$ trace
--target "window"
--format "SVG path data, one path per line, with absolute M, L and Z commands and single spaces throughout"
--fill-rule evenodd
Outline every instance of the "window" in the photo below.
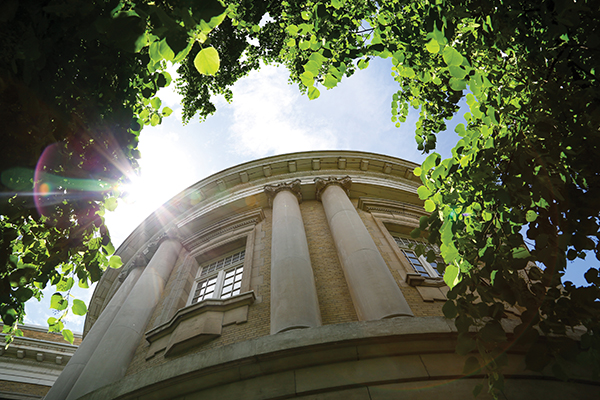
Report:
M 394 236 L 394 239 L 409 262 L 415 271 L 425 278 L 438 278 L 440 277 L 437 271 L 437 264 L 442 261 L 439 259 L 433 262 L 429 263 L 424 256 L 417 256 L 413 249 L 418 245 L 424 245 L 427 250 L 432 250 L 437 254 L 439 254 L 438 247 L 412 239 Z
M 211 298 L 218 299 L 223 299 L 240 294 L 244 266 L 245 250 L 238 250 L 216 260 L 212 260 L 202 266 L 199 270 L 191 303 L 194 304 L 203 300 Z

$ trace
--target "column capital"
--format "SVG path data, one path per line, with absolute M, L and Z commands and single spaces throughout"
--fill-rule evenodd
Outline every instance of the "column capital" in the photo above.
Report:
M 330 185 L 336 185 L 341 187 L 349 197 L 349 190 L 351 186 L 352 182 L 349 176 L 348 176 L 338 178 L 334 177 L 322 178 L 319 177 L 314 179 L 315 185 L 316 195 L 316 199 L 320 201 L 321 200 L 321 196 L 325 189 Z
M 278 184 L 270 185 L 265 185 L 264 188 L 265 194 L 267 195 L 269 206 L 273 207 L 273 201 L 276 195 L 280 192 L 286 190 L 291 191 L 298 199 L 299 204 L 302 202 L 301 185 L 300 186 L 301 180 L 297 179 L 290 182 L 283 182 Z

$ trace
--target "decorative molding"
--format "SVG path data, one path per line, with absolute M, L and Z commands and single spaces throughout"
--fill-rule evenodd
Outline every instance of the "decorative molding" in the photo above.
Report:
M 167 322 L 152 329 L 145 334 L 145 338 L 150 344 L 146 357 L 147 361 L 160 351 L 165 350 L 165 357 L 175 355 L 189 348 L 219 337 L 222 331 L 222 327 L 246 322 L 248 317 L 248 308 L 256 299 L 254 292 L 250 291 L 227 299 L 207 299 L 181 309 Z
M 322 178 L 319 177 L 314 179 L 315 185 L 316 194 L 316 198 L 319 202 L 321 200 L 321 196 L 325 189 L 330 185 L 336 185 L 341 187 L 346 193 L 349 197 L 349 192 L 352 182 L 350 176 L 344 176 L 346 177 L 338 178 L 334 177 Z
M 290 182 L 283 182 L 278 184 L 270 185 L 265 185 L 264 188 L 265 193 L 267 196 L 270 208 L 272 207 L 274 198 L 278 193 L 282 191 L 287 190 L 291 192 L 298 198 L 298 202 L 301 203 L 302 201 L 301 186 L 301 179 L 297 179 Z
M 293 173 L 297 171 L 297 166 L 296 161 L 289 161 L 288 164 L 288 171 L 291 173 Z
M 202 230 L 183 240 L 182 243 L 184 247 L 190 251 L 213 239 L 214 238 L 241 228 L 249 226 L 253 227 L 265 218 L 264 212 L 260 209 L 256 209 L 245 213 L 237 214 L 229 218 L 225 219 Z
M 132 257 L 132 258 L 121 270 L 117 278 L 122 284 L 132 270 L 139 267 L 145 268 L 148 264 L 162 243 L 168 240 L 175 240 L 183 244 L 183 239 L 177 227 L 171 227 L 168 231 L 163 233 L 153 240 L 148 243 L 145 248 Z
M 366 197 L 360 197 L 358 203 L 358 208 L 367 212 L 380 212 L 400 215 L 404 215 L 416 218 L 429 215 L 421 206 L 398 201 Z

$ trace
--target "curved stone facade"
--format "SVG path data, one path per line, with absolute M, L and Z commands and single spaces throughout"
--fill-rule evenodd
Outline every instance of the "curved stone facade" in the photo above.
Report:
M 347 151 L 320 151 L 283 155 L 253 161 L 217 173 L 183 191 L 146 219 L 117 250 L 125 265 L 119 270 L 106 271 L 92 298 L 85 327 L 85 339 L 46 398 L 51 399 L 286 399 L 423 399 L 432 397 L 465 398 L 482 378 L 478 370 L 463 374 L 464 357 L 455 354 L 456 331 L 451 321 L 443 319 L 441 309 L 448 289 L 434 267 L 412 251 L 415 240 L 408 235 L 425 213 L 416 192 L 420 182 L 412 173 L 417 164 L 382 155 Z M 594 398 L 600 388 L 585 380 L 561 384 L 542 375 L 525 371 L 521 348 L 510 348 L 507 376 L 516 378 L 507 383 L 509 398 Z

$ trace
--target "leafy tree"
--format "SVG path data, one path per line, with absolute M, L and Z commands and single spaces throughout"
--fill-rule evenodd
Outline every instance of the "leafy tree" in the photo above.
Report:
M 72 342 L 73 336 L 60 321 L 69 310 L 69 293 L 75 282 L 84 287 L 98 280 L 106 267 L 119 267 L 120 257 L 112 256 L 114 249 L 103 217 L 105 210 L 115 209 L 119 195 L 118 184 L 137 170 L 138 138 L 143 125 L 156 125 L 172 112 L 155 95 L 158 89 L 169 84 L 172 79 L 165 70 L 168 61 L 180 62 L 197 42 L 210 54 L 212 48 L 204 44 L 210 31 L 220 24 L 226 16 L 224 7 L 217 1 L 206 1 L 193 4 L 182 1 L 142 3 L 113 0 L 76 0 L 68 1 L 6 0 L 0 6 L 0 116 L 2 120 L 3 156 L 0 163 L 2 197 L 0 203 L 0 313 L 8 339 L 20 333 L 16 324 L 23 322 L 24 303 L 32 297 L 39 298 L 42 290 L 49 284 L 56 285 L 57 292 L 52 296 L 51 307 L 62 312 L 59 318 L 48 319 L 51 330 L 62 331 L 66 339 Z M 79 300 L 73 300 L 70 311 L 81 316 L 87 311 Z M 197 65 L 214 69 L 215 59 L 209 59 Z
M 481 358 L 469 357 L 466 367 L 470 370 L 482 368 L 489 373 L 490 392 L 496 396 L 504 386 L 500 368 L 506 361 L 505 350 L 516 343 L 528 347 L 527 368 L 538 371 L 551 364 L 555 376 L 567 380 L 570 361 L 586 365 L 597 378 L 600 368 L 600 274 L 592 265 L 584 274 L 589 286 L 579 287 L 560 281 L 569 260 L 599 258 L 600 168 L 595 161 L 600 143 L 600 94 L 597 68 L 600 63 L 600 6 L 594 1 L 544 1 L 533 4 L 521 1 L 473 0 L 401 1 L 336 0 L 283 2 L 259 32 L 277 32 L 284 44 L 273 59 L 289 67 L 292 80 L 314 100 L 322 89 L 334 88 L 344 77 L 366 67 L 373 56 L 392 59 L 392 72 L 400 88 L 392 100 L 392 122 L 403 123 L 411 106 L 421 111 L 415 138 L 418 149 L 430 154 L 415 174 L 423 179 L 419 194 L 431 216 L 422 218 L 414 237 L 425 235 L 432 243 L 439 243 L 446 264 L 443 278 L 452 289 L 443 313 L 454 320 L 459 331 L 458 352 L 466 355 L 477 349 Z M 435 151 L 437 136 L 457 111 L 459 102 L 465 99 L 470 109 L 456 131 L 461 138 L 452 151 L 452 157 L 443 161 Z M 516 306 L 521 322 L 510 341 L 499 322 Z M 580 326 L 584 333 L 577 342 L 568 334 Z M 186 116 L 196 112 L 193 102 L 186 101 Z M 180 88 L 193 81 L 184 74 Z

